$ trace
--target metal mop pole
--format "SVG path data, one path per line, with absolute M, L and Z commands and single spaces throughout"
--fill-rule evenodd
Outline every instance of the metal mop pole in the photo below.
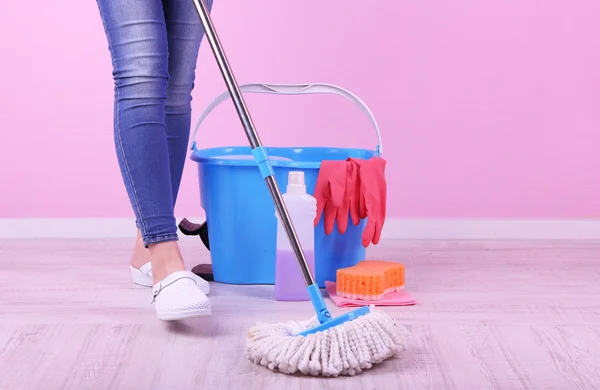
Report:
M 266 182 L 285 230 L 307 286 L 315 285 L 316 283 L 311 273 L 299 240 L 271 168 L 265 151 L 239 88 L 211 20 L 208 9 L 203 0 L 193 0 L 197 10 L 213 53 L 245 131 L 247 137 L 262 174 Z M 325 315 L 329 317 L 328 311 Z

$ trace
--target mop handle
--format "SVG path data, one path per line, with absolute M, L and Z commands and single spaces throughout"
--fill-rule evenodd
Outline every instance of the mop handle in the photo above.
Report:
M 317 284 L 311 273 L 304 253 L 275 178 L 273 170 L 269 162 L 268 157 L 258 135 L 251 117 L 227 59 L 210 17 L 209 12 L 203 0 L 193 0 L 197 10 L 207 38 L 231 97 L 246 134 L 262 175 L 266 182 L 287 235 L 297 260 L 307 287 Z

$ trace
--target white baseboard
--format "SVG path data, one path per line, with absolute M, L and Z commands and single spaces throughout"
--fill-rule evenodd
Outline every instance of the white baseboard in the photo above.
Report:
M 584 240 L 600 240 L 600 219 L 561 220 L 557 219 L 413 219 L 392 219 L 386 221 L 382 237 L 389 239 L 408 239 L 412 240 L 429 239 L 452 240 Z
M 412 219 L 388 218 L 382 233 L 382 239 L 425 240 L 429 239 L 452 240 L 523 240 L 576 239 L 600 240 L 600 219 L 572 220 L 467 219 Z M 4 219 L 0 218 L 0 238 L 121 238 L 134 237 L 135 233 L 133 220 L 129 218 L 70 218 L 66 219 L 42 218 Z M 202 222 L 203 218 L 188 218 L 193 222 Z

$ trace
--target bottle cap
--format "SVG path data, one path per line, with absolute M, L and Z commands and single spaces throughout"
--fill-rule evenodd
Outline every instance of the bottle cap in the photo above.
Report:
M 305 177 L 303 171 L 289 171 L 288 176 L 287 193 L 302 194 L 306 193 Z

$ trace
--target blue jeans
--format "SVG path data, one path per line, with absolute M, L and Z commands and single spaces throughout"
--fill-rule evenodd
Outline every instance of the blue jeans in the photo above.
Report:
M 204 32 L 192 0 L 97 0 L 105 31 L 112 60 L 115 89 L 114 110 L 114 137 L 118 161 L 124 182 L 136 219 L 136 225 L 141 231 L 145 245 L 178 239 L 174 208 L 179 189 L 186 156 L 191 123 L 191 93 L 194 86 L 195 70 L 199 48 Z M 206 0 L 207 6 L 212 8 L 212 0 Z

